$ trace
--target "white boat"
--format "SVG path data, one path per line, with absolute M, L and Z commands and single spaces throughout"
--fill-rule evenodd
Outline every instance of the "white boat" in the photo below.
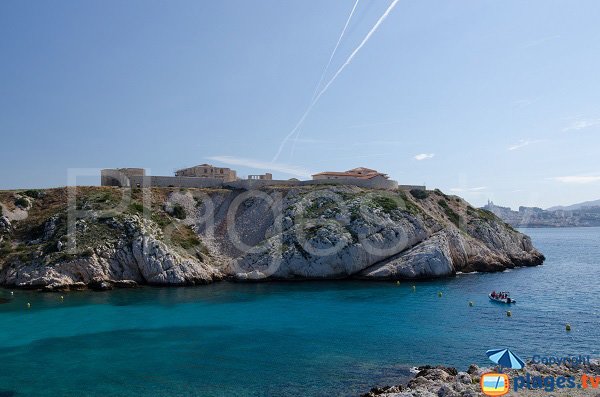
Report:
M 490 300 L 501 303 L 509 304 L 516 303 L 516 300 L 515 300 L 509 296 L 511 295 L 507 292 L 498 292 L 500 293 L 496 293 L 493 297 L 492 293 L 488 294 Z

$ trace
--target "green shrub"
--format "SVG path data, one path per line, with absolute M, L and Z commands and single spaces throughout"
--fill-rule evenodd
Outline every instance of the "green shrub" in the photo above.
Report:
M 92 201 L 96 203 L 107 203 L 113 201 L 115 198 L 113 194 L 108 192 L 101 192 L 90 197 L 90 201 Z
M 500 218 L 497 218 L 495 214 L 488 210 L 479 208 L 480 209 L 476 209 L 477 212 L 479 216 L 487 220 L 494 221 L 496 221 Z
M 187 216 L 185 209 L 179 204 L 174 204 L 172 214 L 172 216 L 178 219 L 185 219 Z
M 188 226 L 178 225 L 172 230 L 171 238 L 171 242 L 187 250 L 195 248 L 200 252 L 208 254 L 207 248 L 203 245 L 196 232 Z
M 41 197 L 42 195 L 42 193 L 38 190 L 26 190 L 23 194 L 31 198 L 36 199 Z
M 413 189 L 409 191 L 411 192 L 410 193 L 414 198 L 422 200 L 427 198 L 429 194 L 426 190 L 418 189 Z
M 0 243 L 0 256 L 5 256 L 11 253 L 12 252 L 12 248 L 10 243 L 7 241 L 2 241 L 4 242 Z
M 399 194 L 400 198 L 402 201 L 401 209 L 413 215 L 416 215 L 422 213 L 422 212 L 421 208 L 412 201 L 413 200 L 408 199 L 407 195 L 404 191 L 400 191 Z
M 154 213 L 151 215 L 151 219 L 163 229 L 171 223 L 171 220 L 165 214 L 161 213 Z
M 449 207 L 448 203 L 443 199 L 439 199 L 437 203 L 443 208 L 446 215 L 455 226 L 459 227 L 460 217 L 453 209 Z
M 450 208 L 449 208 L 444 211 L 446 215 L 455 226 L 459 227 L 460 217 L 457 213 Z
M 132 211 L 130 212 L 138 213 L 142 214 L 144 212 L 144 208 L 146 208 L 140 203 L 134 202 L 130 204 L 129 209 Z
M 373 198 L 374 205 L 375 204 L 380 207 L 385 211 L 383 212 L 389 213 L 393 211 L 394 210 L 398 209 L 398 202 L 392 198 L 391 197 L 383 196 L 377 196 Z
M 22 208 L 27 208 L 29 204 L 28 200 L 23 197 L 18 197 L 14 202 L 15 205 Z

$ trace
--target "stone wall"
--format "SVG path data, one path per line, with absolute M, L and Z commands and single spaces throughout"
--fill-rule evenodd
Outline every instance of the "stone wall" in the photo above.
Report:
M 225 182 L 221 179 L 213 178 L 168 176 L 142 176 L 134 175 L 127 177 L 119 173 L 107 175 L 122 178 L 111 180 L 112 184 L 105 184 L 104 173 L 102 186 L 158 187 L 208 188 L 221 188 L 221 187 L 247 190 L 256 189 L 267 186 L 298 186 L 321 185 L 352 185 L 366 188 L 377 189 L 394 190 L 398 188 L 397 181 L 380 178 L 366 179 L 347 178 L 343 179 L 315 180 L 298 181 L 296 180 L 268 180 L 264 179 L 246 180 L 239 180 L 231 182 Z
M 366 180 L 351 178 L 345 179 L 319 180 L 294 181 L 286 180 L 240 180 L 233 182 L 227 182 L 223 184 L 225 187 L 248 190 L 260 188 L 266 186 L 297 186 L 320 185 L 352 185 L 366 188 L 379 189 L 394 190 L 398 188 L 398 183 L 392 180 L 370 179 L 364 179 Z
M 424 185 L 398 185 L 398 188 L 402 190 L 426 190 L 426 186 Z
M 163 176 L 151 176 L 139 177 L 135 176 L 130 178 L 131 187 L 173 187 L 196 188 L 218 188 L 223 187 L 224 183 L 221 179 L 213 178 L 191 177 Z
M 304 185 L 325 185 L 329 184 L 342 185 L 353 185 L 365 188 L 378 189 L 394 190 L 398 188 L 398 182 L 393 180 L 380 178 L 364 179 L 346 178 L 348 179 L 320 180 L 316 180 L 302 181 L 301 184 Z
M 209 164 L 203 164 L 195 166 L 178 170 L 175 172 L 175 176 L 182 177 L 197 177 L 213 179 L 213 178 L 218 179 L 229 182 L 237 180 L 237 176 L 236 171 L 229 168 L 219 167 L 215 167 Z
M 145 169 L 141 168 L 121 168 L 119 169 L 105 169 L 101 170 L 101 186 L 130 186 L 130 177 L 145 177 Z

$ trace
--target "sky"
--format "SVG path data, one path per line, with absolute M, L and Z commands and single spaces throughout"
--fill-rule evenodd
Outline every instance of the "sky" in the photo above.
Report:
M 232 167 L 242 176 L 272 171 L 275 179 L 306 178 L 319 171 L 338 171 L 363 166 L 383 171 L 402 184 L 421 184 L 463 197 L 478 207 L 492 199 L 497 205 L 550 207 L 600 198 L 600 26 L 600 2 L 593 0 L 560 1 L 484 0 L 431 1 L 427 0 L 289 0 L 157 1 L 151 0 L 0 1 L 0 189 L 55 187 L 72 183 L 99 183 L 99 168 L 142 167 L 154 175 L 171 175 L 178 168 L 203 163 Z

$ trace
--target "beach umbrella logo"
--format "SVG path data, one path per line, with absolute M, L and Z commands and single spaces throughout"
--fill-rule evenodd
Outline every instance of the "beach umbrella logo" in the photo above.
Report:
M 481 390 L 485 395 L 495 397 L 504 395 L 508 393 L 510 386 L 510 382 L 508 377 L 506 374 L 494 373 L 487 373 L 482 375 L 480 380 Z
M 492 349 L 487 351 L 486 350 L 486 354 L 491 361 L 501 366 L 502 367 L 514 369 L 522 369 L 525 365 L 524 361 L 508 349 Z

